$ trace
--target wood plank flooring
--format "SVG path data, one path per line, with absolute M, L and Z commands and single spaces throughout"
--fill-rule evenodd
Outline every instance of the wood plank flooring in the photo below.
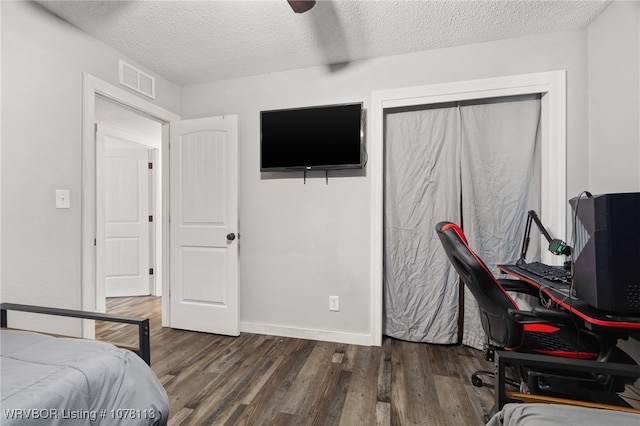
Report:
M 116 314 L 150 317 L 152 368 L 166 389 L 170 400 L 169 425 L 484 425 L 484 415 L 493 406 L 493 392 L 487 388 L 474 388 L 468 378 L 473 371 L 493 368 L 478 351 L 462 346 L 443 346 L 406 342 L 385 337 L 382 347 L 369 347 L 244 333 L 238 338 L 165 328 L 161 327 L 161 300 L 155 297 L 107 298 L 107 311 Z M 96 333 L 100 339 L 134 345 L 137 331 L 132 326 L 97 322 Z

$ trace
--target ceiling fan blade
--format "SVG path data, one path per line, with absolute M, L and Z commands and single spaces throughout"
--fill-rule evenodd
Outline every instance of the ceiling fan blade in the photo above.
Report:
M 316 2 L 315 0 L 287 0 L 287 1 L 295 13 L 303 13 L 313 8 Z

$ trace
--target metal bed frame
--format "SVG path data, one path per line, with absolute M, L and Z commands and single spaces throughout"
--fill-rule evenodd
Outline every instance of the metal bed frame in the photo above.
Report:
M 131 350 L 139 355 L 149 366 L 151 364 L 150 351 L 150 331 L 148 318 L 135 317 L 131 317 L 94 312 L 29 305 L 6 303 L 0 303 L 0 327 L 6 328 L 8 323 L 7 319 L 7 311 L 16 311 L 40 314 L 59 316 L 102 321 L 132 324 L 138 326 L 138 348 Z

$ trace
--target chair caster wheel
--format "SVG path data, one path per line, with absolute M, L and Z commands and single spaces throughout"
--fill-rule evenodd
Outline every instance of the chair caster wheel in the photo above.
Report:
M 479 377 L 475 376 L 474 375 L 471 379 L 472 385 L 476 387 L 481 387 L 483 386 L 483 382 Z

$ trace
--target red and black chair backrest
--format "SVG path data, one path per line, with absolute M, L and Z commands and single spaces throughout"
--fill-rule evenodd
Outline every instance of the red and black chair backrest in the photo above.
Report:
M 517 305 L 502 287 L 484 263 L 473 251 L 469 246 L 464 234 L 458 225 L 447 221 L 436 224 L 437 234 L 450 261 L 467 287 L 472 293 L 478 304 L 481 318 L 482 326 L 492 345 L 511 350 L 518 348 L 522 344 L 524 332 L 522 325 L 509 316 L 508 309 L 518 309 Z

